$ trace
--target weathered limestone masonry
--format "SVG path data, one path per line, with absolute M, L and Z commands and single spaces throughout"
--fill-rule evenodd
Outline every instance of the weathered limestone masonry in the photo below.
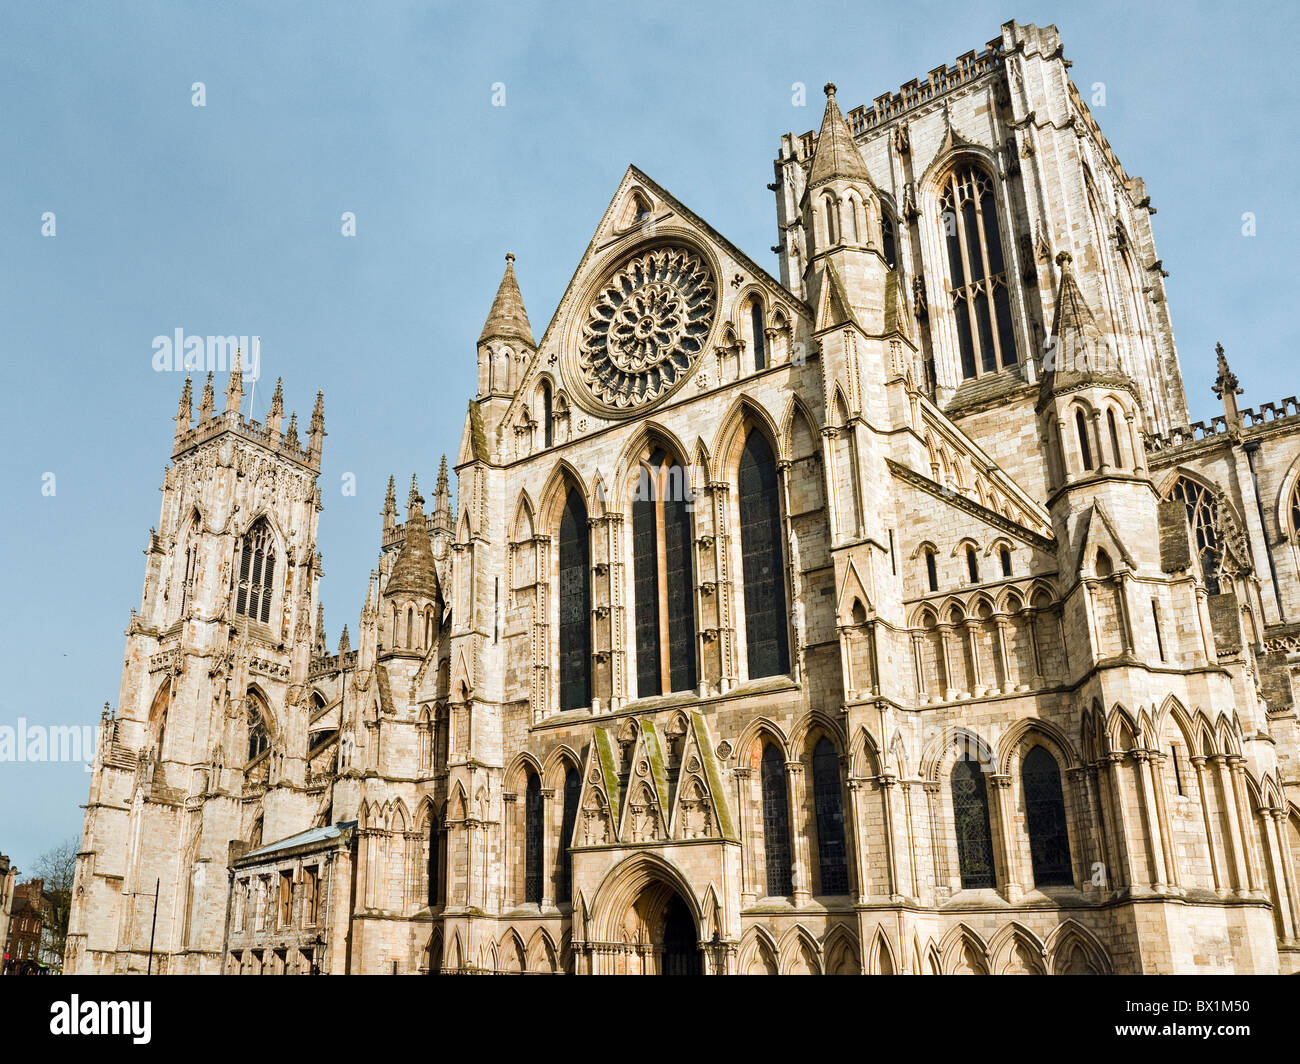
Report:
M 634 166 L 626 171 L 544 335 L 534 336 L 510 257 L 477 346 L 478 381 L 455 460 L 455 507 L 444 459 L 430 512 L 413 478 L 403 524 L 390 480 L 376 565 L 356 634 L 326 652 L 315 541 L 323 415 L 319 398 L 305 452 L 276 400 L 266 426 L 242 419 L 237 373 L 219 416 L 208 383 L 194 428 L 187 383 L 158 531 L 150 536 L 143 605 L 130 624 L 119 709 L 105 716 L 80 855 L 68 966 L 77 971 L 143 970 L 155 881 L 160 883 L 156 962 L 166 971 L 709 973 L 1295 972 L 1300 969 L 1300 768 L 1292 678 L 1300 666 L 1300 405 L 1238 409 L 1239 384 L 1221 350 L 1214 385 L 1225 415 L 1191 427 L 1143 182 L 1126 174 L 1072 83 L 1056 30 L 1011 23 L 986 47 L 845 115 L 830 84 L 820 131 L 783 137 L 775 164 L 779 281 Z

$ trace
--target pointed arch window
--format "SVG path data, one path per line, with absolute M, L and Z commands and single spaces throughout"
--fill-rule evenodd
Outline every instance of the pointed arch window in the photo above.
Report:
M 896 235 L 896 226 L 893 218 L 887 209 L 882 209 L 881 225 L 882 245 L 882 254 L 887 264 L 891 270 L 897 270 Z
M 838 752 L 829 739 L 824 736 L 818 740 L 813 752 L 812 769 L 818 852 L 820 894 L 825 895 L 841 895 L 849 893 L 847 857 L 845 841 L 842 787 Z
M 956 168 L 945 181 L 940 196 L 941 220 L 944 227 L 949 269 L 950 299 L 956 323 L 962 375 L 965 380 L 998 371 L 1018 362 L 1011 315 L 1010 302 L 992 178 L 979 166 L 970 163 Z
M 837 228 L 835 215 L 836 209 L 834 198 L 828 195 L 824 200 L 826 217 L 827 239 L 828 246 L 837 243 Z
M 1124 463 L 1121 450 L 1120 440 L 1114 408 L 1107 408 L 1107 420 L 1115 468 L 1124 468 Z
M 1086 420 L 1083 410 L 1076 408 L 1075 417 L 1076 429 L 1082 463 L 1084 470 L 1090 470 L 1094 468 L 1092 452 Z
M 739 465 L 739 506 L 747 647 L 748 678 L 785 674 L 790 670 L 779 491 L 776 464 L 772 449 L 759 431 L 751 429 L 745 442 Z
M 1205 486 L 1185 476 L 1177 479 L 1167 495 L 1167 499 L 1179 499 L 1186 506 L 1187 520 L 1200 561 L 1205 584 L 1211 594 L 1218 594 L 1220 589 L 1219 578 L 1221 555 L 1219 540 L 1217 503 Z
M 640 466 L 633 499 L 633 550 L 638 697 L 688 690 L 696 685 L 692 510 L 694 505 L 685 471 L 658 448 Z
M 749 308 L 751 320 L 751 329 L 753 337 L 754 365 L 756 371 L 765 369 L 767 365 L 766 337 L 762 301 L 755 295 L 749 302 Z
M 524 881 L 524 901 L 530 903 L 540 903 L 542 899 L 543 803 L 540 778 L 530 771 L 525 790 L 525 811 L 524 854 L 525 858 Z
M 563 788 L 561 832 L 559 842 L 559 873 L 557 879 L 556 902 L 561 903 L 570 902 L 572 897 L 572 862 L 571 849 L 576 823 L 581 785 L 581 781 L 577 770 L 571 765 L 566 768 Z
M 432 908 L 441 904 L 441 873 L 440 848 L 441 842 L 439 826 L 440 818 L 436 811 L 429 814 L 427 875 L 427 903 Z
M 980 763 L 964 754 L 954 765 L 951 775 L 951 789 L 962 889 L 992 888 L 995 884 L 992 844 L 986 786 Z
M 778 747 L 769 743 L 764 747 L 761 759 L 760 774 L 763 813 L 764 847 L 767 896 L 784 897 L 793 894 L 787 788 L 784 761 Z
M 554 417 L 552 388 L 549 381 L 543 379 L 541 391 L 541 406 L 543 433 L 543 446 L 548 448 L 554 445 Z
M 1291 531 L 1293 540 L 1300 538 L 1300 479 L 1298 479 L 1291 492 L 1290 511 Z
M 1021 772 L 1034 878 L 1036 886 L 1067 886 L 1073 883 L 1068 836 L 1059 768 L 1055 758 L 1043 746 L 1035 746 L 1024 759 Z
M 937 560 L 936 553 L 934 550 L 928 548 L 924 551 L 926 570 L 927 584 L 929 592 L 938 592 Z
M 1011 551 L 1007 546 L 1002 546 L 999 550 L 999 556 L 1003 577 L 1012 577 L 1012 560 Z
M 264 623 L 269 622 L 276 557 L 274 541 L 266 518 L 259 518 L 245 533 L 239 547 L 239 563 L 236 599 L 236 613 Z
M 569 489 L 560 523 L 559 546 L 559 585 L 558 589 L 559 623 L 558 634 L 559 652 L 560 710 L 591 706 L 590 546 L 585 503 L 577 490 Z
M 200 519 L 196 511 L 192 520 L 183 560 L 183 571 L 180 602 L 180 616 L 184 617 L 186 608 L 192 596 L 194 579 L 196 575 L 198 548 L 198 537 L 200 526 Z
M 258 757 L 269 749 L 270 744 L 266 721 L 266 708 L 255 695 L 249 694 L 248 699 L 247 719 L 248 741 L 248 760 L 251 761 Z
M 967 546 L 965 549 L 965 555 L 969 580 L 970 584 L 976 584 L 980 582 L 978 560 L 977 552 L 973 546 Z

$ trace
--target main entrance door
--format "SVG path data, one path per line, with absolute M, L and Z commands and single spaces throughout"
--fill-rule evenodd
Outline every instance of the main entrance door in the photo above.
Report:
M 660 975 L 702 975 L 701 955 L 699 950 L 695 922 L 681 897 L 674 893 L 668 904 L 664 915 L 663 938 Z

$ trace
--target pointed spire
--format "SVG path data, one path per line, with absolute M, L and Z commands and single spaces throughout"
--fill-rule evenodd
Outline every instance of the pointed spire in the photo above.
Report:
M 187 375 L 180 398 L 177 413 L 175 419 L 177 423 L 176 436 L 178 438 L 190 429 L 192 420 L 192 380 Z
M 836 86 L 830 82 L 823 88 L 828 99 L 807 185 L 808 190 L 835 179 L 864 182 L 870 185 L 871 181 L 866 165 L 836 101 Z
M 1232 371 L 1227 360 L 1225 351 L 1221 343 L 1216 343 L 1217 365 L 1217 376 L 1212 389 L 1215 395 L 1221 399 L 1224 405 L 1226 421 L 1230 429 L 1239 430 L 1242 425 L 1242 419 L 1237 403 L 1236 396 L 1242 393 L 1237 376 Z
M 531 348 L 536 345 L 513 267 L 515 256 L 507 252 L 505 270 L 489 314 L 479 338 L 480 344 L 492 338 L 521 340 Z
M 411 510 L 416 509 L 423 503 L 423 499 L 419 492 L 418 486 L 417 475 L 413 473 L 410 489 L 408 495 L 408 515 Z
M 291 414 L 289 425 L 285 435 L 286 442 L 290 444 L 296 449 L 301 447 L 298 435 L 296 411 Z
M 340 656 L 350 653 L 351 649 L 350 643 L 350 639 L 347 626 L 345 623 L 340 636 L 337 652 Z
M 325 433 L 324 426 L 323 392 L 318 391 L 309 428 L 308 448 L 312 457 L 318 461 L 320 457 Z
M 449 482 L 446 457 L 444 453 L 441 459 L 435 494 L 435 502 L 433 514 L 433 527 L 449 532 L 452 528 L 451 505 Z
M 318 602 L 315 626 L 316 630 L 314 646 L 316 655 L 325 655 L 327 646 L 324 619 L 323 602 Z
M 1044 371 L 1039 393 L 1045 396 L 1097 381 L 1127 382 L 1127 375 L 1117 355 L 1102 332 L 1073 275 L 1071 253 L 1063 250 L 1055 257 L 1061 273 L 1056 299 L 1056 311 L 1051 334 L 1044 360 Z
M 226 396 L 225 412 L 239 411 L 242 405 L 243 391 L 242 370 L 241 366 L 242 350 L 237 348 L 236 356 L 230 372 L 230 376 Z
M 396 524 L 397 508 L 395 496 L 395 477 L 390 474 L 384 508 L 382 512 L 383 522 L 383 528 L 385 532 L 391 531 Z
M 214 401 L 213 372 L 209 371 L 204 388 L 201 394 L 199 413 L 199 424 L 208 421 L 212 416 Z
M 266 422 L 266 426 L 269 432 L 274 435 L 280 431 L 280 426 L 283 416 L 283 399 L 282 378 L 277 378 L 276 387 L 273 394 Z
M 398 594 L 423 598 L 432 601 L 438 597 L 439 591 L 434 554 L 422 508 L 424 500 L 419 493 L 415 478 L 413 477 L 402 546 L 394 563 L 384 593 L 386 597 Z

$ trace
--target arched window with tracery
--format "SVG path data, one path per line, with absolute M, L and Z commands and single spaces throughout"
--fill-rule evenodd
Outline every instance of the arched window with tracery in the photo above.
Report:
M 951 775 L 951 791 L 962 889 L 992 888 L 995 884 L 993 854 L 986 785 L 981 764 L 966 754 L 954 763 Z
M 1035 746 L 1023 760 L 1021 775 L 1035 886 L 1067 886 L 1073 883 L 1068 836 L 1059 768 L 1055 758 L 1043 746 Z
M 969 163 L 955 168 L 945 181 L 940 192 L 940 207 L 947 248 L 951 302 L 957 331 L 962 377 L 968 379 L 997 371 L 1018 362 L 992 178 L 981 167 Z
M 559 652 L 560 710 L 591 706 L 590 547 L 585 503 L 577 489 L 569 489 L 559 529 L 559 584 L 558 591 L 559 625 L 558 632 Z
M 1167 499 L 1178 499 L 1184 503 L 1194 544 L 1200 560 L 1203 575 L 1207 589 L 1213 594 L 1219 593 L 1219 575 L 1221 556 L 1219 539 L 1217 502 L 1205 486 L 1187 477 L 1179 476 L 1168 493 Z
M 817 836 L 820 895 L 841 895 L 849 893 L 848 869 L 845 839 L 843 801 L 839 756 L 835 746 L 823 735 L 815 745 L 812 760 L 813 791 Z
M 540 779 L 535 773 L 529 772 L 525 790 L 524 873 L 524 901 L 530 903 L 540 903 L 542 899 L 543 865 L 543 802 Z
M 248 760 L 251 761 L 267 751 L 270 745 L 266 719 L 267 711 L 260 698 L 250 693 L 247 699 Z
M 767 896 L 786 897 L 793 894 L 789 821 L 785 765 L 780 750 L 773 744 L 768 743 L 763 749 L 760 767 Z
M 748 670 L 749 679 L 789 672 L 789 653 L 779 491 L 776 463 L 771 447 L 759 430 L 751 430 L 747 436 L 739 463 L 738 486 Z
M 562 818 L 559 842 L 559 867 L 557 879 L 556 899 L 557 903 L 566 903 L 572 900 L 572 863 L 571 848 L 576 822 L 581 785 L 579 774 L 572 765 L 566 767 L 562 799 Z
M 274 542 L 269 525 L 264 518 L 259 518 L 245 533 L 238 548 L 239 558 L 236 597 L 236 613 L 264 623 L 269 623 L 276 558 Z
M 1291 537 L 1293 541 L 1300 541 L 1300 478 L 1292 488 L 1290 504 Z
M 692 556 L 693 545 L 690 487 L 684 470 L 660 449 L 656 449 L 640 466 L 633 494 L 633 554 L 638 697 L 692 689 L 696 683 L 694 592 Z

